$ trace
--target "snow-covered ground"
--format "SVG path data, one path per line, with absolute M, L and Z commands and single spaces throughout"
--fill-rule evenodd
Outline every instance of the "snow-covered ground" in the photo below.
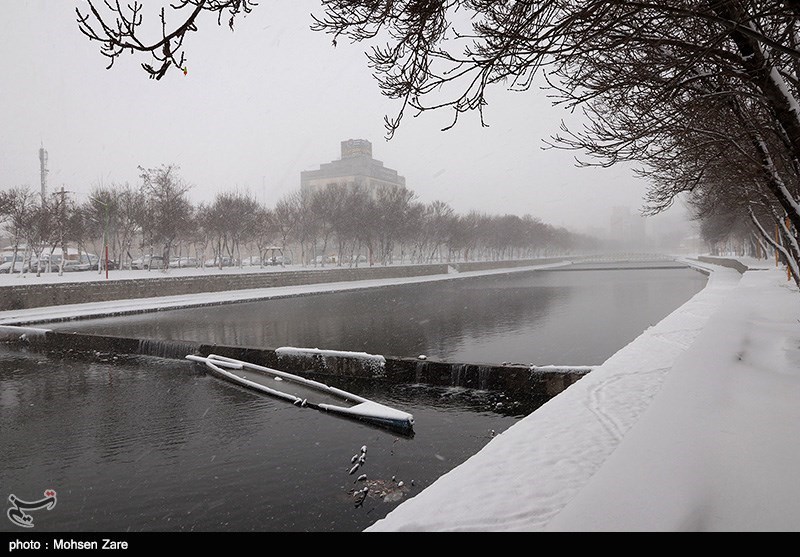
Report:
M 743 275 L 721 266 L 701 264 L 713 272 L 705 289 L 578 382 L 488 443 L 480 452 L 371 526 L 370 531 L 800 531 L 800 352 L 800 294 L 784 273 L 766 261 L 742 261 L 754 266 Z
M 38 276 L 34 273 L 0 273 L 0 286 L 65 283 L 72 282 L 86 282 L 112 280 L 131 280 L 149 278 L 204 276 L 211 276 L 226 274 L 272 273 L 290 270 L 317 270 L 335 268 L 329 265 L 325 267 L 305 267 L 298 265 L 282 266 L 250 266 L 236 267 L 176 268 L 161 270 L 130 270 L 126 269 L 110 270 L 107 279 L 104 271 L 88 271 L 66 272 L 59 276 L 58 272 L 42 273 Z

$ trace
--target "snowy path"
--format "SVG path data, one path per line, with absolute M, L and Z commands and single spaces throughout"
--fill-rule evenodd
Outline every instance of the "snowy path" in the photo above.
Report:
M 657 397 L 611 457 L 567 507 L 548 526 L 549 530 L 591 531 L 800 531 L 800 482 L 797 478 L 800 420 L 800 297 L 780 272 L 750 271 L 690 348 L 675 362 Z
M 796 479 L 800 425 L 800 295 L 778 270 L 750 271 L 743 276 L 728 268 L 702 264 L 714 270 L 705 289 L 578 382 L 491 441 L 483 450 L 390 513 L 366 531 L 399 531 L 672 530 L 800 530 L 800 483 Z

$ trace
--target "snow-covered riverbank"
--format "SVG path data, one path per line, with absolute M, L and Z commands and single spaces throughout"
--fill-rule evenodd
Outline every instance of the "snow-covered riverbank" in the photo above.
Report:
M 800 485 L 796 471 L 800 417 L 800 296 L 784 272 L 765 262 L 746 262 L 756 267 L 742 275 L 731 269 L 702 263 L 713 272 L 706 288 L 587 376 L 491 441 L 484 449 L 368 529 L 380 531 L 800 531 Z

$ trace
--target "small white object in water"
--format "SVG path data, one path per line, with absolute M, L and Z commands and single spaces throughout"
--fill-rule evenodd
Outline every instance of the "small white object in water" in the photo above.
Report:
M 396 477 L 394 476 L 392 476 L 391 481 L 395 482 L 396 481 Z
M 422 360 L 426 360 L 428 358 L 424 355 L 420 355 L 419 354 L 418 359 Z
M 278 381 L 282 381 L 284 380 L 280 377 L 276 376 L 275 375 L 274 380 Z

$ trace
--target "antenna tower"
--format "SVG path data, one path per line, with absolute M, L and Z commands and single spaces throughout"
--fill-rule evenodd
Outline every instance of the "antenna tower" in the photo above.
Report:
M 47 188 L 46 184 L 48 171 L 47 167 L 48 157 L 48 152 L 41 146 L 39 150 L 40 169 L 41 191 L 41 195 L 43 202 L 46 198 L 47 192 Z

